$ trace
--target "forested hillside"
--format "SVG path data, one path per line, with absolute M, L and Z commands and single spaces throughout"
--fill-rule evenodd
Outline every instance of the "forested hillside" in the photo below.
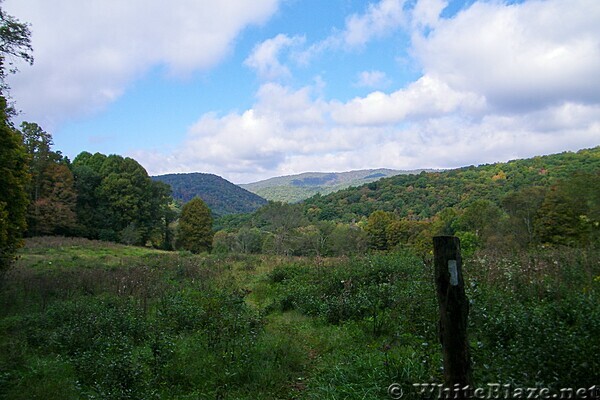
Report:
M 316 172 L 310 172 L 294 175 L 276 177 L 253 183 L 238 185 L 271 201 L 279 201 L 289 203 L 295 203 L 301 201 L 319 193 L 323 195 L 353 186 L 359 186 L 385 177 L 389 177 L 401 174 L 418 173 L 422 170 L 408 171 L 404 171 L 388 169 L 369 169 L 365 170 L 358 170 L 338 173 Z
M 214 214 L 223 215 L 252 212 L 268 202 L 259 196 L 244 189 L 216 175 L 201 173 L 183 173 L 181 174 L 170 174 L 152 177 L 154 180 L 163 182 L 171 186 L 173 198 L 182 203 L 186 203 L 196 196 L 200 197 L 209 207 Z
M 572 177 L 576 173 L 588 173 L 597 174 L 600 170 L 600 146 L 575 153 L 570 152 L 478 166 L 471 166 L 445 171 L 396 176 L 379 180 L 360 187 L 350 188 L 325 196 L 315 196 L 305 201 L 306 207 L 310 214 L 315 215 L 321 220 L 334 220 L 353 221 L 368 216 L 374 211 L 379 210 L 392 212 L 398 216 L 410 219 L 423 219 L 432 217 L 444 209 L 450 207 L 465 208 L 477 200 L 488 200 L 499 206 L 507 194 L 532 186 L 549 187 L 561 180 Z
M 293 255 L 342 255 L 359 254 L 369 250 L 394 250 L 410 248 L 424 255 L 429 255 L 432 237 L 438 235 L 455 235 L 461 238 L 463 247 L 470 252 L 491 247 L 512 251 L 517 248 L 534 248 L 540 245 L 565 245 L 579 247 L 598 244 L 600 240 L 600 167 L 600 147 L 590 149 L 481 166 L 472 166 L 448 171 L 396 176 L 323 196 L 317 195 L 300 204 L 270 203 L 253 214 L 219 221 L 220 231 L 215 234 L 213 246 L 218 251 L 262 252 Z

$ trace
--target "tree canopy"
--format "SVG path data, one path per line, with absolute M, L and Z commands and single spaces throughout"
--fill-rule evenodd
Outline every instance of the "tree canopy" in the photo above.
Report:
M 211 250 L 213 236 L 212 225 L 212 218 L 210 210 L 203 200 L 198 197 L 195 197 L 183 206 L 179 222 L 177 234 L 177 247 L 195 253 L 199 253 Z
M 74 159 L 72 167 L 75 178 L 75 186 L 78 195 L 76 208 L 79 228 L 79 234 L 91 238 L 126 242 L 132 244 L 146 244 L 149 240 L 157 244 L 164 242 L 166 235 L 164 229 L 166 216 L 171 199 L 169 187 L 161 182 L 152 181 L 143 167 L 136 161 L 127 157 L 97 153 L 82 152 Z

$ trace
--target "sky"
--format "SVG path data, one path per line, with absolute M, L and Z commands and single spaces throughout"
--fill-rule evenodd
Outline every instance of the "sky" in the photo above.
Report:
M 600 1 L 596 0 L 218 0 L 4 0 L 3 10 L 31 26 L 35 65 L 19 64 L 19 72 L 9 77 L 12 97 L 21 113 L 16 120 L 34 121 L 53 136 L 55 148 L 72 159 L 82 151 L 127 155 L 139 161 L 151 175 L 190 172 L 214 173 L 238 184 L 274 177 L 310 171 L 336 172 L 372 168 L 416 169 L 423 168 L 453 168 L 600 146 Z

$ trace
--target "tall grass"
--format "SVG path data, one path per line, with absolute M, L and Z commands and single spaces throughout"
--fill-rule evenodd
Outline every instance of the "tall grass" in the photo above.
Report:
M 413 383 L 442 382 L 442 362 L 437 330 L 437 310 L 431 267 L 409 254 L 378 254 L 350 259 L 290 258 L 260 256 L 198 256 L 65 239 L 41 239 L 29 241 L 18 265 L 4 277 L 0 294 L 0 399 L 387 399 L 387 387 L 392 383 L 402 384 L 408 396 Z M 470 339 L 476 384 L 496 382 L 553 387 L 589 387 L 600 374 L 600 341 L 600 259 L 594 250 L 544 249 L 514 255 L 479 253 L 464 261 L 464 274 L 470 303 Z

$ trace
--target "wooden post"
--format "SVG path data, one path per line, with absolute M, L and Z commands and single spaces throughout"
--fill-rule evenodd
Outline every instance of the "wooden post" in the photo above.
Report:
M 467 398 L 467 394 L 462 390 L 466 385 L 472 386 L 469 345 L 467 338 L 467 327 L 469 304 L 465 294 L 462 270 L 462 261 L 460 251 L 460 240 L 456 237 L 448 236 L 433 237 L 434 251 L 435 278 L 440 317 L 439 325 L 440 340 L 442 347 L 444 363 L 444 373 L 445 387 L 452 390 L 452 398 L 457 399 Z M 460 392 L 456 393 L 457 388 Z

